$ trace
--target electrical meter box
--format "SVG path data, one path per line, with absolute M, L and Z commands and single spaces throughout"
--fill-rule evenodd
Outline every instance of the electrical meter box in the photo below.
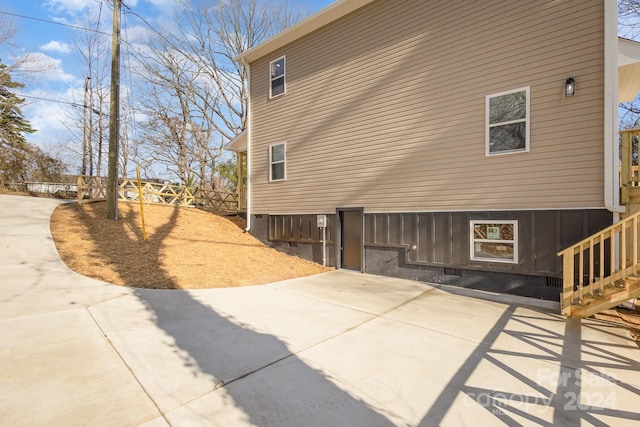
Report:
M 327 216 L 323 214 L 321 215 L 317 215 L 317 227 L 320 228 L 326 228 L 327 226 Z

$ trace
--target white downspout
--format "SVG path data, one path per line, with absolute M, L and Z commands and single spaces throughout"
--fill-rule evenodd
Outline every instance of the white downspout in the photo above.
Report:
M 252 128 L 251 123 L 251 107 L 250 84 L 251 80 L 250 76 L 251 72 L 249 63 L 245 62 L 244 57 L 242 60 L 246 68 L 247 74 L 247 123 L 246 129 L 247 133 L 247 171 L 246 169 L 247 177 L 247 211 L 246 226 L 245 230 L 246 232 L 250 231 L 251 227 L 251 158 L 250 154 L 251 140 L 251 132 Z
M 625 206 L 620 206 L 619 191 L 620 187 L 619 176 L 618 121 L 618 43 L 617 27 L 618 21 L 616 0 L 606 0 L 604 4 L 605 9 L 604 36 L 604 197 L 605 207 L 614 214 L 614 223 L 619 220 L 619 214 L 626 211 Z

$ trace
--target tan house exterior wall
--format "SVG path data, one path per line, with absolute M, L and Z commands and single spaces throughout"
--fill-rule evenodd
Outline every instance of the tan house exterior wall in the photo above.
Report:
M 395 212 L 603 208 L 604 46 L 604 6 L 602 0 L 554 0 L 470 1 L 378 0 L 250 64 L 250 180 L 251 214 L 332 213 L 338 207 L 364 207 L 365 212 Z M 485 96 L 525 87 L 530 87 L 530 152 L 490 156 L 485 155 Z M 269 62 L 286 54 L 286 94 L 269 100 Z M 286 141 L 286 181 L 269 182 L 269 145 Z M 569 77 L 576 78 L 576 96 L 564 97 L 564 82 Z

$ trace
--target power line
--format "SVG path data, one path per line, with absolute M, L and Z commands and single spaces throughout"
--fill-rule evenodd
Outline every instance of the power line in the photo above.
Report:
M 83 107 L 83 105 L 81 104 L 76 103 L 68 101 L 59 100 L 41 97 L 30 95 L 20 94 L 16 94 L 16 96 L 23 98 L 27 98 L 45 101 L 57 103 L 62 104 L 70 105 L 74 107 Z
M 122 4 L 128 11 L 129 12 L 125 12 L 133 15 L 140 19 L 150 30 L 159 36 L 165 41 L 171 44 L 169 41 L 162 32 L 159 31 L 154 27 L 143 17 L 137 13 L 133 11 L 130 7 L 122 3 Z
M 41 97 L 31 95 L 17 94 L 15 95 L 22 98 L 28 98 L 37 100 L 57 103 L 61 104 L 70 105 L 75 108 L 87 108 L 90 106 L 78 103 L 67 101 Z M 91 106 L 90 110 L 95 114 L 102 115 L 108 118 L 109 114 L 108 113 L 102 112 L 95 108 L 96 107 Z
M 0 14 L 2 14 L 21 18 L 33 20 L 55 25 L 58 25 L 74 29 L 93 32 L 104 35 L 110 36 L 112 34 L 89 28 L 68 24 L 53 21 L 40 18 L 32 17 L 24 15 L 17 14 L 4 11 L 0 11 Z

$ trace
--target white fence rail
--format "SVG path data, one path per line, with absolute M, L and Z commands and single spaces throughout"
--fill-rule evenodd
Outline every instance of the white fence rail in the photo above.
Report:
M 20 191 L 32 193 L 50 194 L 54 195 L 57 194 L 61 194 L 66 196 L 75 197 L 77 194 L 78 189 L 76 184 L 70 183 L 60 183 L 38 182 L 23 182 L 21 183 L 12 183 L 8 184 L 8 188 L 15 191 Z

